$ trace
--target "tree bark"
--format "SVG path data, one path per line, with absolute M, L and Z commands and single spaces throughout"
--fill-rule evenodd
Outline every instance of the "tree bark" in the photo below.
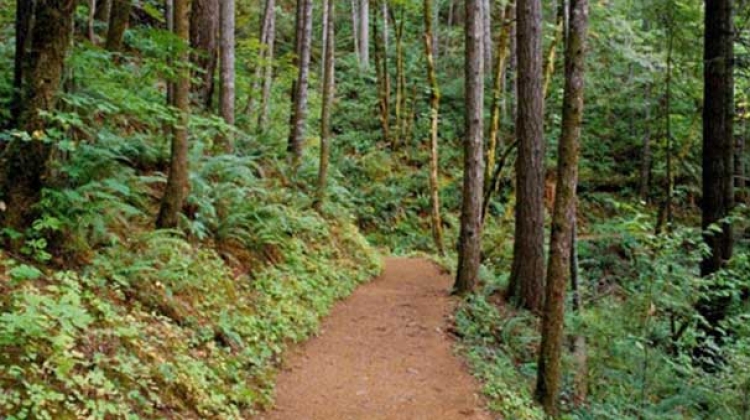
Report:
M 355 55 L 359 63 L 361 59 L 360 47 L 359 42 L 360 39 L 359 34 L 359 11 L 358 4 L 360 0 L 351 0 L 350 3 L 351 10 L 352 30 L 352 36 Z
M 453 291 L 458 294 L 466 294 L 473 290 L 478 280 L 481 257 L 481 223 L 484 165 L 483 146 L 483 129 L 484 69 L 482 51 L 482 0 L 465 0 L 465 45 L 465 113 L 464 168 L 461 224 L 458 247 L 458 262 L 457 275 Z
M 578 176 L 579 147 L 583 112 L 586 35 L 588 23 L 588 0 L 570 0 L 570 29 L 565 51 L 565 90 L 563 102 L 563 117 L 558 152 L 558 170 L 550 246 L 549 266 L 547 271 L 546 292 L 542 325 L 542 340 L 539 355 L 536 397 L 550 417 L 558 416 L 558 398 L 562 374 L 561 363 L 563 341 L 565 292 L 571 270 L 571 258 L 576 216 L 576 191 Z
M 514 252 L 508 292 L 508 298 L 516 305 L 538 313 L 542 310 L 544 287 L 544 143 L 543 135 L 544 115 L 542 53 L 542 13 L 541 0 L 517 0 L 517 20 L 518 90 L 516 131 L 518 138 L 517 180 L 516 181 L 517 195 Z
M 189 190 L 188 131 L 190 108 L 190 103 L 189 99 L 190 89 L 189 53 L 187 48 L 182 48 L 178 54 L 175 61 L 177 65 L 177 75 L 173 95 L 173 105 L 178 113 L 178 119 L 172 129 L 171 155 L 169 172 L 166 186 L 156 223 L 157 228 L 165 228 L 172 229 L 178 226 L 180 215 Z M 189 0 L 173 0 L 174 22 L 174 34 L 187 45 L 190 35 L 190 13 Z
M 122 50 L 123 36 L 129 24 L 132 7 L 132 0 L 112 0 L 112 5 L 106 42 L 106 50 L 118 52 Z
M 493 57 L 492 50 L 493 52 L 492 31 L 492 0 L 481 0 L 482 6 L 482 46 L 483 58 L 485 70 L 485 74 L 492 74 L 493 66 Z
M 110 19 L 111 10 L 112 6 L 112 0 L 97 0 L 96 3 L 95 19 L 100 22 L 108 23 Z
M 313 206 L 319 210 L 326 198 L 326 194 L 329 162 L 330 160 L 330 140 L 331 136 L 330 121 L 331 114 L 334 102 L 335 90 L 335 41 L 334 14 L 335 10 L 334 5 L 335 0 L 324 0 L 324 7 L 326 11 L 326 20 L 325 27 L 327 32 L 325 37 L 326 43 L 324 62 L 323 101 L 321 115 L 321 125 L 320 129 L 321 143 L 319 171 L 318 175 L 317 196 Z
M 444 255 L 442 224 L 440 208 L 439 189 L 439 160 L 438 149 L 440 92 L 438 83 L 432 42 L 434 38 L 432 23 L 434 18 L 432 0 L 424 0 L 424 20 L 425 26 L 424 41 L 427 64 L 427 77 L 430 88 L 430 113 L 431 117 L 430 146 L 430 190 L 432 233 L 436 249 L 440 255 Z
M 383 138 L 383 142 L 387 144 L 391 143 L 390 134 L 390 99 L 391 81 L 388 69 L 387 51 L 385 47 L 385 43 L 388 37 L 387 33 L 383 33 L 382 38 L 379 35 L 379 28 L 377 18 L 373 19 L 373 31 L 375 55 L 376 76 L 378 84 L 379 110 L 379 117 Z M 383 30 L 387 31 L 387 23 L 388 19 L 387 8 L 383 7 L 381 16 L 384 23 Z M 387 4 L 384 0 L 382 4 Z
M 491 109 L 489 141 L 486 156 L 485 181 L 485 197 L 489 197 L 491 191 L 487 190 L 493 186 L 491 181 L 496 162 L 496 156 L 499 148 L 503 147 L 501 136 L 501 122 L 505 105 L 504 95 L 505 93 L 505 87 L 506 71 L 509 52 L 509 41 L 511 30 L 513 23 L 511 18 L 514 6 L 511 1 L 502 12 L 500 19 L 502 27 L 497 46 L 497 59 L 494 77 L 493 95 Z M 489 204 L 489 200 L 485 200 L 483 214 L 486 214 Z
M 288 151 L 290 155 L 292 169 L 295 173 L 302 161 L 307 112 L 309 72 L 311 49 L 312 27 L 312 0 L 298 0 L 298 7 L 302 7 L 301 16 L 298 14 L 302 21 L 298 28 L 302 30 L 298 35 L 299 56 L 298 59 L 298 75 L 295 87 L 292 114 L 292 121 L 288 145 Z
M 264 53 L 262 57 L 264 62 L 263 67 L 264 67 L 263 82 L 260 109 L 258 119 L 258 128 L 260 132 L 264 132 L 267 127 L 270 104 L 270 98 L 273 79 L 273 66 L 274 56 L 276 23 L 275 22 L 275 0 L 267 0 L 264 15 L 264 19 L 263 34 L 261 34 L 261 39 L 264 44 Z
M 191 55 L 191 61 L 197 69 L 196 73 L 192 77 L 201 81 L 192 87 L 196 103 L 205 110 L 212 109 L 212 101 L 215 90 L 214 78 L 218 62 L 219 44 L 218 40 L 219 30 L 219 0 L 192 0 L 192 10 L 190 14 L 190 47 L 194 50 Z
M 733 122 L 734 106 L 733 83 L 733 37 L 732 4 L 731 0 L 706 0 L 704 59 L 703 151 L 703 179 L 702 226 L 704 230 L 704 238 L 710 250 L 710 254 L 703 259 L 700 267 L 702 276 L 709 276 L 722 268 L 731 259 L 733 251 L 733 234 L 731 224 L 721 221 L 728 216 L 734 205 L 733 164 Z M 707 336 L 720 344 L 722 335 L 718 324 L 726 317 L 728 299 L 723 297 L 702 298 L 697 305 L 698 312 L 703 316 L 705 323 L 699 323 L 700 327 Z M 698 356 L 715 358 L 710 346 L 705 343 L 699 343 Z M 710 231 L 709 226 L 719 223 L 720 231 Z M 713 290 L 720 286 L 712 285 Z
M 360 39 L 359 45 L 360 57 L 360 65 L 363 71 L 367 71 L 369 68 L 369 64 L 370 60 L 369 53 L 370 38 L 369 33 L 369 0 L 361 0 L 359 9 L 360 15 L 359 23 L 360 27 L 359 33 Z
M 228 125 L 234 125 L 235 121 L 235 0 L 222 0 L 220 3 L 220 52 L 221 56 L 220 67 L 220 77 L 221 83 L 219 107 L 220 115 Z M 220 138 L 220 145 L 224 151 L 230 153 L 233 149 L 233 137 L 230 132 Z
M 43 140 L 45 125 L 44 112 L 52 112 L 55 108 L 63 74 L 66 55 L 71 42 L 74 9 L 77 2 L 73 0 L 39 0 L 35 2 L 17 1 L 16 25 L 17 37 L 14 75 L 15 93 L 12 107 L 15 127 L 28 133 L 31 141 L 13 140 L 7 147 L 2 158 L 2 190 L 6 212 L 0 212 L 0 222 L 3 227 L 22 232 L 31 225 L 37 214 L 33 207 L 39 201 L 41 191 L 47 182 L 46 176 L 52 147 Z M 21 243 L 11 243 L 11 247 L 16 248 Z

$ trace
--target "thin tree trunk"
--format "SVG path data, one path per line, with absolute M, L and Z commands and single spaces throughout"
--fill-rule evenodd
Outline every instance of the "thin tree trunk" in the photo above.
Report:
M 517 306 L 525 308 L 537 313 L 541 313 L 544 297 L 544 142 L 543 134 L 544 114 L 542 52 L 542 13 L 541 0 L 517 0 L 517 21 L 518 87 L 516 132 L 518 137 L 518 154 L 516 175 L 517 201 L 513 259 L 508 292 L 508 298 Z
M 465 97 L 466 103 L 465 108 L 464 173 L 461 224 L 458 248 L 458 263 L 456 280 L 453 291 L 458 294 L 466 294 L 473 290 L 478 280 L 481 257 L 481 223 L 484 165 L 483 146 L 483 111 L 484 83 L 482 47 L 482 0 L 465 0 L 466 23 L 465 28 Z
M 387 51 L 384 50 L 384 43 L 387 38 L 387 34 L 383 34 L 382 41 L 379 32 L 377 18 L 373 20 L 373 31 L 375 54 L 376 76 L 378 84 L 379 110 L 379 117 L 384 143 L 389 144 L 390 140 L 390 78 L 388 71 Z M 382 14 L 382 20 L 386 23 L 388 18 L 387 14 Z M 387 9 L 383 9 L 383 13 L 387 13 Z M 384 25 L 384 29 L 388 26 Z
M 174 106 L 178 112 L 178 119 L 172 129 L 171 156 L 170 165 L 166 188 L 164 193 L 156 223 L 157 228 L 177 228 L 179 221 L 180 215 L 189 190 L 188 131 L 190 108 L 190 103 L 189 99 L 190 89 L 189 53 L 187 48 L 182 48 L 177 57 L 177 77 L 173 94 Z M 189 0 L 174 0 L 174 34 L 187 45 L 190 35 L 190 29 Z
M 359 19 L 359 9 L 358 4 L 360 0 L 350 0 L 351 9 L 352 31 L 352 36 L 354 47 L 354 51 L 358 61 L 360 64 L 361 57 L 359 39 L 359 26 L 360 28 Z
M 405 18 L 405 7 L 402 3 L 399 10 L 400 18 L 398 22 L 394 21 L 396 40 L 396 86 L 395 113 L 396 135 L 392 137 L 392 148 L 394 151 L 398 150 L 400 142 L 401 144 L 405 133 L 406 84 L 404 64 L 404 48 L 403 41 Z
M 514 4 L 510 2 L 501 13 L 500 20 L 502 27 L 499 39 L 497 45 L 497 59 L 495 71 L 491 111 L 489 140 L 486 155 L 485 182 L 485 197 L 489 197 L 487 189 L 492 186 L 490 181 L 495 167 L 498 148 L 502 149 L 503 146 L 501 136 L 501 122 L 505 105 L 504 97 L 507 62 L 509 50 L 509 41 L 511 29 L 513 23 L 510 18 Z M 483 213 L 486 214 L 489 204 L 489 200 L 485 200 Z
M 131 10 L 132 10 L 132 0 L 112 0 L 112 7 L 110 15 L 109 25 L 106 43 L 106 49 L 110 51 L 122 51 L 123 36 L 129 24 Z
M 220 104 L 220 115 L 228 125 L 234 125 L 235 121 L 235 0 L 220 0 L 220 50 L 221 58 L 220 73 L 221 85 L 219 106 Z M 220 138 L 220 146 L 227 152 L 233 151 L 233 137 L 230 132 Z
M 193 93 L 196 99 L 196 103 L 206 110 L 211 109 L 215 88 L 214 78 L 218 62 L 218 49 L 219 19 L 220 15 L 219 6 L 219 0 L 191 0 L 192 8 L 190 15 L 190 46 L 193 51 L 191 55 L 191 61 L 198 71 L 192 77 L 201 81 L 193 86 Z
M 565 0 L 557 0 L 559 1 L 557 10 L 554 36 L 547 53 L 545 57 L 544 67 L 545 71 L 544 76 L 543 94 L 546 99 L 549 93 L 549 87 L 555 72 L 557 47 L 564 38 L 565 32 Z
M 264 28 L 265 34 L 262 35 L 264 45 L 263 63 L 264 71 L 260 110 L 258 118 L 258 130 L 263 133 L 267 127 L 270 108 L 271 90 L 273 81 L 275 38 L 276 25 L 275 20 L 275 0 L 266 0 L 266 9 L 264 13 Z
M 493 60 L 493 56 L 492 52 L 493 48 L 492 35 L 492 4 L 491 0 L 481 0 L 482 4 L 482 28 L 483 32 L 482 34 L 483 40 L 482 44 L 485 70 L 485 74 L 492 74 Z
M 72 0 L 38 0 L 34 2 L 18 1 L 16 7 L 16 29 L 17 33 L 14 78 L 16 92 L 12 108 L 15 127 L 32 135 L 32 141 L 13 140 L 7 147 L 2 175 L 2 197 L 7 210 L 0 213 L 0 219 L 2 227 L 22 232 L 30 226 L 36 215 L 35 204 L 39 201 L 41 191 L 44 186 L 52 147 L 36 136 L 45 129 L 44 112 L 54 111 L 57 101 L 57 97 L 64 71 L 65 57 L 70 46 L 73 27 L 73 15 L 77 1 Z M 21 243 L 12 243 L 10 247 L 17 248 Z
M 325 23 L 326 33 L 326 53 L 324 59 L 325 66 L 323 86 L 323 100 L 321 116 L 321 144 L 317 191 L 317 195 L 314 207 L 319 210 L 326 198 L 327 181 L 330 156 L 330 140 L 331 136 L 330 121 L 331 112 L 334 104 L 335 87 L 335 51 L 334 4 L 335 0 L 324 0 L 324 7 L 326 11 L 326 19 L 329 20 Z
M 433 37 L 433 31 L 432 22 L 434 18 L 432 9 L 433 5 L 431 0 L 424 0 L 424 15 L 425 31 L 424 36 L 426 60 L 427 60 L 427 77 L 430 88 L 430 111 L 431 115 L 430 148 L 430 190 L 432 231 L 434 243 L 439 255 L 444 255 L 442 224 L 440 208 L 439 191 L 439 164 L 438 147 L 439 125 L 440 90 L 438 83 L 432 43 Z
M 302 160 L 307 112 L 309 72 L 311 49 L 312 27 L 312 0 L 299 0 L 298 5 L 303 8 L 301 17 L 303 22 L 301 27 L 302 33 L 298 36 L 300 51 L 295 97 L 293 103 L 293 123 L 290 132 L 288 147 L 288 151 L 290 154 L 292 171 L 296 172 Z
M 651 107 L 650 103 L 651 99 L 651 85 L 648 85 L 646 89 L 644 115 L 643 124 L 644 122 L 644 130 L 642 144 L 641 160 L 640 165 L 639 195 L 644 202 L 648 202 L 649 198 L 649 192 L 651 172 L 651 115 Z
M 566 42 L 565 57 L 565 90 L 563 104 L 563 117 L 558 152 L 558 168 L 556 192 L 553 215 L 549 263 L 546 282 L 546 294 L 542 324 L 542 339 L 539 355 L 536 394 L 536 398 L 550 417 L 558 417 L 558 398 L 562 376 L 561 363 L 564 333 L 565 294 L 571 269 L 570 265 L 576 217 L 576 190 L 578 178 L 578 164 L 584 100 L 584 83 L 586 36 L 588 21 L 588 0 L 571 0 L 571 16 L 569 37 Z
M 87 35 L 88 41 L 95 44 L 95 21 L 97 1 L 95 0 L 88 0 L 88 10 Z
M 363 70 L 368 70 L 370 61 L 369 52 L 370 37 L 369 32 L 369 0 L 360 0 L 360 8 L 359 6 L 360 17 L 359 21 L 360 27 L 359 33 L 360 39 L 359 45 L 360 57 L 360 65 Z

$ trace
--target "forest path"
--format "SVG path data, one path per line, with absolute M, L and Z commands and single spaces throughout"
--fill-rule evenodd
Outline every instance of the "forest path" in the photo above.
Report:
M 258 416 L 264 420 L 475 420 L 492 418 L 483 410 L 478 386 L 461 361 L 453 354 L 452 341 L 446 330 L 457 300 L 449 296 L 453 278 L 441 273 L 435 264 L 423 259 L 387 258 L 383 275 L 370 283 L 363 285 L 349 298 L 337 304 L 322 325 L 320 335 L 292 350 L 287 357 L 277 382 L 276 409 Z

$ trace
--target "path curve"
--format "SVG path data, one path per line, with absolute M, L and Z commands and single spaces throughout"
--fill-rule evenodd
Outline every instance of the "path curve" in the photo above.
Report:
M 455 307 L 455 299 L 448 297 L 452 279 L 440 271 L 435 264 L 423 259 L 388 258 L 383 275 L 372 282 L 362 286 L 348 299 L 337 304 L 328 318 L 323 322 L 320 335 L 299 346 L 288 355 L 277 381 L 276 409 L 257 418 L 264 420 L 486 420 L 492 418 L 483 410 L 478 385 L 459 358 L 453 354 L 452 341 L 446 332 L 449 317 Z

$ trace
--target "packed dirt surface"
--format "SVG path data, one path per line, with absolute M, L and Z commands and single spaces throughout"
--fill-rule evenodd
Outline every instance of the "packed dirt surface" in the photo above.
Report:
M 456 301 L 448 295 L 453 280 L 426 259 L 387 259 L 383 276 L 359 288 L 350 298 L 337 304 L 323 325 L 319 336 L 291 351 L 278 378 L 275 410 L 257 417 L 264 420 L 474 420 L 492 418 L 484 410 L 478 387 L 462 362 L 453 354 L 451 337 L 446 332 Z

